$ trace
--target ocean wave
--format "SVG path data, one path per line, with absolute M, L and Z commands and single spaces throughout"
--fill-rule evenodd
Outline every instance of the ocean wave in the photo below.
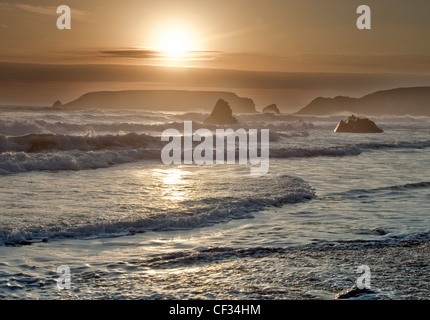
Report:
M 176 122 L 164 123 L 155 123 L 152 119 L 147 121 L 151 122 L 149 123 L 121 122 L 110 119 L 103 122 L 78 123 L 60 122 L 61 121 L 52 122 L 41 120 L 22 120 L 16 121 L 6 120 L 0 121 L 0 134 L 8 136 L 21 136 L 33 134 L 63 134 L 65 135 L 73 133 L 77 135 L 92 132 L 99 134 L 124 132 L 128 133 L 161 132 L 168 128 L 174 128 L 178 127 L 182 124 Z
M 138 116 L 136 120 L 129 121 L 131 115 L 123 119 L 112 118 L 100 119 L 100 117 L 94 117 L 94 122 L 87 122 L 92 117 L 87 117 L 80 122 L 78 118 L 72 121 L 66 122 L 66 118 L 62 121 L 56 121 L 54 116 L 45 116 L 45 119 L 51 119 L 55 121 L 50 121 L 35 119 L 19 119 L 21 120 L 4 119 L 0 120 L 0 134 L 7 136 L 21 136 L 33 134 L 61 134 L 65 135 L 73 133 L 82 135 L 88 132 L 93 132 L 98 134 L 115 133 L 121 132 L 132 133 L 162 132 L 167 129 L 174 128 L 182 131 L 184 127 L 184 121 L 173 121 L 167 122 L 166 119 L 150 118 L 140 119 Z M 287 132 L 292 131 L 302 132 L 313 128 L 313 124 L 304 122 L 288 123 L 281 123 L 275 124 L 263 122 L 259 122 L 245 123 L 247 122 L 229 126 L 233 129 L 243 128 L 264 129 L 268 129 L 272 131 L 283 131 Z M 204 119 L 200 121 L 195 121 L 195 119 L 188 119 L 193 121 L 193 129 L 208 128 L 206 129 L 215 130 L 217 126 L 202 123 Z M 180 119 L 180 116 L 175 117 Z
M 37 171 L 56 171 L 71 170 L 76 171 L 90 169 L 104 168 L 116 165 L 146 160 L 161 161 L 161 148 L 139 148 L 137 149 L 103 150 L 81 151 L 83 150 L 70 150 L 62 152 L 39 152 L 35 153 L 19 152 L 4 152 L 0 154 L 0 175 Z M 325 156 L 337 157 L 358 155 L 362 152 L 356 148 L 329 148 L 313 149 L 292 148 L 288 149 L 275 149 L 270 151 L 270 158 L 314 157 Z M 239 151 L 236 149 L 236 159 L 239 159 Z M 216 152 L 214 152 L 213 158 L 216 159 Z
M 348 147 L 341 146 L 337 147 L 305 148 L 296 147 L 284 148 L 270 150 L 270 158 L 288 158 L 319 157 L 323 156 L 330 157 L 356 156 L 362 153 L 361 149 L 357 147 Z
M 47 240 L 70 238 L 86 238 L 130 235 L 147 231 L 166 231 L 198 228 L 236 219 L 253 218 L 252 214 L 270 206 L 281 206 L 287 204 L 307 201 L 315 197 L 314 190 L 303 179 L 280 175 L 260 178 L 244 177 L 244 181 L 240 181 L 230 184 L 225 184 L 222 189 L 207 193 L 210 197 L 202 197 L 192 201 L 180 201 L 175 208 L 162 209 L 156 206 L 147 213 L 131 214 L 125 218 L 111 217 L 105 215 L 99 219 L 95 216 L 76 221 L 71 218 L 67 221 L 64 217 L 61 222 L 54 223 L 50 222 L 17 223 L 13 225 L 2 225 L 0 231 L 0 243 L 8 245 L 23 245 Z M 206 188 L 219 188 L 210 184 Z M 243 185 L 247 185 L 247 190 L 243 190 Z M 212 197 L 214 193 L 219 193 L 216 197 Z
M 429 148 L 430 146 L 430 140 L 427 140 L 423 141 L 402 141 L 390 142 L 382 143 L 384 142 L 374 143 L 360 143 L 356 145 L 358 147 L 362 149 L 420 149 Z
M 394 149 L 424 149 L 430 147 L 430 141 L 404 141 L 381 143 L 360 143 L 353 145 L 330 146 L 324 147 L 309 147 L 305 148 L 299 147 L 293 147 L 275 148 L 270 150 L 270 158 L 291 158 L 298 157 L 296 158 L 319 157 L 323 156 L 328 157 L 333 157 L 356 156 L 364 152 L 373 150 Z
M 90 134 L 83 136 L 44 134 L 34 134 L 17 137 L 7 137 L 0 134 L 0 174 L 4 174 L 42 170 L 56 171 L 61 170 L 80 170 L 100 168 L 104 168 L 109 166 L 145 160 L 152 160 L 161 161 L 161 150 L 167 144 L 161 141 L 160 137 L 144 134 L 129 133 L 125 134 L 95 136 Z M 306 137 L 306 132 L 271 132 L 269 138 L 271 143 L 269 156 L 274 159 L 324 157 L 337 157 L 356 156 L 368 151 L 390 149 L 422 149 L 430 147 L 430 141 L 405 141 L 381 143 L 360 143 L 353 145 L 327 146 L 321 147 L 280 147 L 292 137 Z M 236 159 L 239 159 L 239 150 L 236 148 Z M 212 158 L 216 159 L 216 149 Z M 194 147 L 201 142 L 194 142 Z
M 11 136 L 20 136 L 32 134 L 68 134 L 72 133 L 81 134 L 89 132 L 104 133 L 133 132 L 142 132 L 151 130 L 155 130 L 161 125 L 153 125 L 125 122 L 109 122 L 102 123 L 98 122 L 90 123 L 71 123 L 56 121 L 58 122 L 50 122 L 43 120 L 22 120 L 16 121 L 0 121 L 0 134 Z
M 160 143 L 160 139 L 146 134 L 129 133 L 129 134 L 106 135 L 96 136 L 89 134 L 82 136 L 47 134 L 32 134 L 16 137 L 7 137 L 0 134 L 0 152 L 22 152 L 31 153 L 54 150 L 59 151 L 77 150 L 86 151 L 104 150 L 108 149 L 123 148 L 140 148 L 147 147 L 152 144 Z
M 425 182 L 412 183 L 408 183 L 401 185 L 392 186 L 376 188 L 377 189 L 373 189 L 373 191 L 378 191 L 397 190 L 406 190 L 411 189 L 426 188 L 430 188 L 430 182 L 427 182 L 423 181 Z
M 5 152 L 0 154 L 0 174 L 6 174 L 27 172 L 36 171 L 55 171 L 72 170 L 76 171 L 90 169 L 104 168 L 115 165 L 134 162 L 142 160 L 160 160 L 160 153 L 159 149 L 148 149 L 142 148 L 140 149 L 134 149 L 91 151 L 87 152 L 78 150 L 63 152 L 36 153 L 14 152 Z
M 0 152 L 24 152 L 31 153 L 49 151 L 61 151 L 76 150 L 87 151 L 106 150 L 122 148 L 129 148 L 134 149 L 146 147 L 163 147 L 160 137 L 146 134 L 128 133 L 100 135 L 96 135 L 92 132 L 85 135 L 36 134 L 31 134 L 23 136 L 13 137 L 8 137 L 4 135 L 0 135 Z M 424 149 L 430 147 L 430 140 L 423 141 L 370 142 L 347 145 L 319 147 L 291 147 L 277 148 L 275 144 L 271 150 L 271 156 L 276 158 L 299 157 L 332 156 L 338 156 L 357 155 L 366 150 L 395 149 Z M 306 137 L 310 134 L 306 131 L 278 132 L 274 131 L 270 131 L 269 138 L 271 142 L 276 142 L 282 139 L 298 137 Z M 184 128 L 172 126 L 172 128 L 180 130 Z
M 161 147 L 153 145 L 147 148 L 133 148 L 133 147 L 117 149 L 112 146 L 104 150 L 97 150 L 102 147 L 99 145 L 92 150 L 85 151 L 83 144 L 82 150 L 73 150 L 42 152 L 9 151 L 0 153 L 0 174 L 6 174 L 36 171 L 53 171 L 72 170 L 76 171 L 90 169 L 105 168 L 110 166 L 146 160 L 161 161 Z M 311 149 L 301 148 L 290 148 L 274 149 L 270 150 L 270 158 L 277 158 L 279 159 L 297 157 L 317 157 L 324 156 L 333 157 L 354 156 L 358 155 L 362 152 L 359 148 L 353 147 L 334 147 L 332 148 L 315 148 Z M 240 158 L 238 148 L 236 151 L 236 159 Z M 213 158 L 216 159 L 216 151 L 214 151 Z
M 343 192 L 335 195 L 350 195 L 359 196 L 363 194 L 374 194 L 375 192 L 396 191 L 400 191 L 412 189 L 430 188 L 430 182 L 423 181 L 421 182 L 411 183 L 401 184 L 403 185 L 388 186 L 375 188 L 363 189 L 356 189 L 348 190 L 347 192 Z
M 0 152 L 22 152 L 31 153 L 55 151 L 67 151 L 71 150 L 90 151 L 118 149 L 119 148 L 125 149 L 127 148 L 134 149 L 152 146 L 159 147 L 161 152 L 162 145 L 160 137 L 144 134 L 131 133 L 125 134 L 125 133 L 114 135 L 95 135 L 91 132 L 83 136 L 73 135 L 47 134 L 32 134 L 16 137 L 8 137 L 0 134 Z M 309 135 L 306 131 L 302 131 L 286 133 L 281 133 L 270 131 L 269 138 L 271 142 L 275 142 L 282 138 L 305 137 Z M 198 141 L 193 144 L 197 145 Z

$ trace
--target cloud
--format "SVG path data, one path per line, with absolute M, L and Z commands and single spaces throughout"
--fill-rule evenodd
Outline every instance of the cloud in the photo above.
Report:
M 153 49 L 141 48 L 121 48 L 119 49 L 112 49 L 99 51 L 102 57 L 111 58 L 133 59 L 148 60 L 159 60 L 174 59 L 174 57 L 169 56 L 169 54 L 163 51 Z M 216 51 L 202 50 L 192 50 L 184 53 L 183 57 L 178 58 L 178 60 L 194 61 L 213 60 L 221 53 Z
M 14 7 L 20 10 L 21 10 L 33 13 L 47 15 L 56 15 L 56 8 L 52 6 L 37 6 L 25 4 L 15 4 Z
M 145 49 L 115 49 L 111 50 L 104 50 L 99 52 L 103 57 L 116 58 L 123 58 L 144 59 L 156 59 L 160 57 L 160 52 L 155 50 Z
M 7 9 L 12 10 L 17 10 L 34 14 L 43 15 L 57 15 L 57 6 L 42 6 L 26 4 L 4 3 L 0 5 L 3 10 Z M 82 11 L 71 7 L 71 11 L 74 19 L 83 19 L 89 16 L 89 12 Z

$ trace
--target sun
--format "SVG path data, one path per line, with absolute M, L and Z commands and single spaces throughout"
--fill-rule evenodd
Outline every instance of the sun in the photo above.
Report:
M 158 49 L 165 55 L 167 59 L 185 59 L 188 53 L 193 50 L 193 43 L 192 38 L 190 34 L 183 30 L 175 29 L 169 29 L 162 32 L 159 38 L 158 45 Z

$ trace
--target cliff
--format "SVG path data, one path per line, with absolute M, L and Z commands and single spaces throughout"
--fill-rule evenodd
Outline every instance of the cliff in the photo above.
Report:
M 413 87 L 411 88 L 401 88 L 376 92 L 360 98 L 341 97 L 329 98 L 318 97 L 305 107 L 296 113 L 299 115 L 329 115 L 343 113 L 347 112 L 378 116 L 383 115 L 413 115 L 418 116 L 422 115 L 426 116 L 430 116 L 430 87 Z
M 252 99 L 239 97 L 235 93 L 214 91 L 191 91 L 169 90 L 135 90 L 133 91 L 113 91 L 93 92 L 87 93 L 75 100 L 63 105 L 65 107 L 117 109 L 140 109 L 154 111 L 205 111 L 210 112 L 218 100 L 222 99 L 228 102 L 231 108 L 234 113 L 256 113 L 255 105 Z

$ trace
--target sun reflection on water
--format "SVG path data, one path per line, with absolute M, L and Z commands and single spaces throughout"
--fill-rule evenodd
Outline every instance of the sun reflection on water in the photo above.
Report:
M 191 173 L 180 168 L 168 169 L 154 169 L 152 172 L 153 177 L 156 188 L 160 191 L 160 196 L 169 203 L 168 204 L 169 207 L 176 207 L 179 202 L 190 199 L 191 193 L 191 185 L 190 180 L 185 177 Z

